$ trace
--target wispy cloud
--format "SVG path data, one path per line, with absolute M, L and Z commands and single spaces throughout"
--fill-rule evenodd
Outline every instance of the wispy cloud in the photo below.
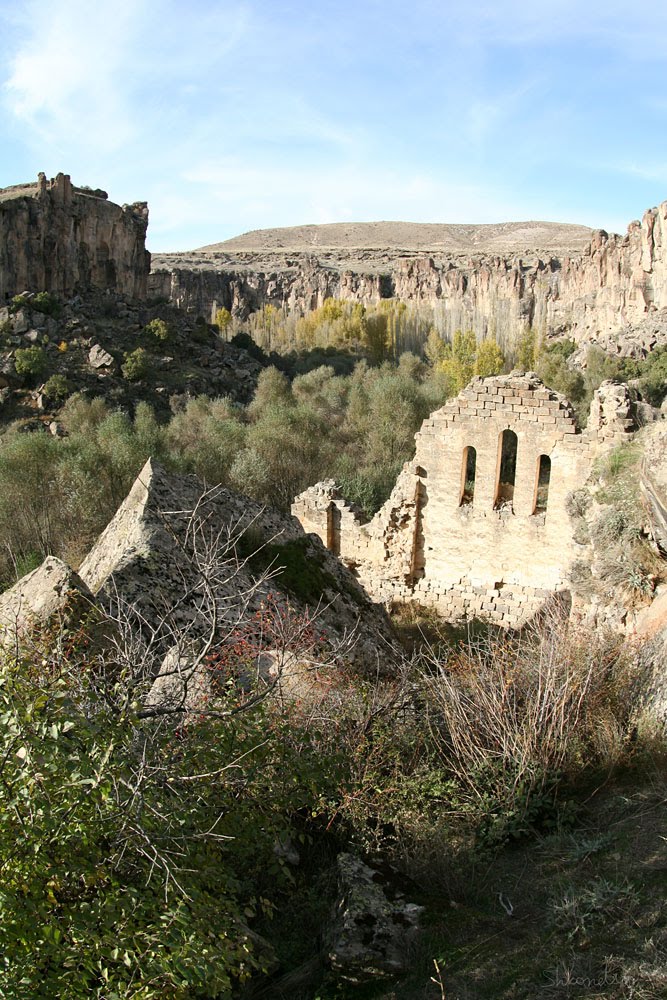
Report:
M 126 38 L 131 35 L 137 24 L 137 5 L 131 0 L 119 0 L 114 6 L 114 17 L 110 19 L 104 6 L 91 5 L 83 0 L 71 0 L 45 16 L 44 5 L 38 2 L 29 4 L 25 12 L 25 26 L 31 26 L 11 61 L 9 75 L 3 86 L 3 97 L 11 113 L 32 128 L 43 140 L 65 145 L 74 137 L 108 152 L 118 148 L 128 141 L 133 131 L 132 117 L 124 103 L 122 81 L 126 57 Z

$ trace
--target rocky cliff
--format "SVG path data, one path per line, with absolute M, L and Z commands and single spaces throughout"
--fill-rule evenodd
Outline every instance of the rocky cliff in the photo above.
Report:
M 392 296 L 432 312 L 434 323 L 446 337 L 459 328 L 472 328 L 480 337 L 492 333 L 504 347 L 529 325 L 548 336 L 569 335 L 582 343 L 597 342 L 606 349 L 642 353 L 667 339 L 667 321 L 661 311 L 667 308 L 667 204 L 646 211 L 641 222 L 632 222 L 624 236 L 574 227 L 555 227 L 557 239 L 545 223 L 533 233 L 524 223 L 500 238 L 465 239 L 457 231 L 485 227 L 455 227 L 457 238 L 447 240 L 423 237 L 417 246 L 413 235 L 407 234 L 403 249 L 382 230 L 386 248 L 351 246 L 338 239 L 336 245 L 324 246 L 312 234 L 307 244 L 265 236 L 263 250 L 253 234 L 191 253 L 156 256 L 149 286 L 153 294 L 165 296 L 184 309 L 207 315 L 222 305 L 241 319 L 266 304 L 305 312 L 320 305 L 327 296 L 368 303 Z M 620 343 L 630 330 L 636 334 L 631 347 Z
M 0 302 L 24 291 L 46 291 L 64 295 L 93 288 L 108 289 L 132 297 L 145 297 L 151 256 L 144 250 L 149 211 L 145 202 L 121 207 L 109 201 L 105 192 L 73 187 L 68 175 L 59 174 L 49 182 L 41 173 L 36 183 L 16 186 L 0 190 Z

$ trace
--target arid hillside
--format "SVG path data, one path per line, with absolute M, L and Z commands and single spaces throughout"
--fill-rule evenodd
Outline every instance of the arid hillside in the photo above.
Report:
M 516 253 L 539 250 L 562 253 L 579 252 L 590 242 L 592 230 L 581 225 L 535 221 L 488 224 L 451 224 L 380 221 L 308 225 L 251 231 L 225 241 L 199 248 L 200 252 L 221 252 L 285 250 L 306 251 L 313 249 L 370 249 L 440 251 L 451 253 Z

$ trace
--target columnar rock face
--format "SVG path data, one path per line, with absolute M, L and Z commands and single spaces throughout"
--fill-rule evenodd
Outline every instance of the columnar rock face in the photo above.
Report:
M 482 617 L 506 626 L 519 626 L 539 611 L 552 595 L 569 590 L 569 572 L 578 555 L 565 498 L 584 483 L 600 448 L 624 440 L 633 429 L 627 388 L 604 382 L 594 399 L 589 430 L 577 432 L 570 404 L 563 396 L 547 388 L 533 373 L 516 372 L 506 376 L 473 380 L 466 389 L 427 419 L 416 437 L 416 458 L 405 466 L 388 501 L 371 522 L 364 525 L 331 482 L 319 484 L 297 497 L 292 509 L 306 530 L 316 532 L 326 545 L 357 571 L 361 583 L 376 600 L 412 601 L 435 608 L 447 619 Z
M 94 288 L 109 289 L 126 296 L 140 298 L 146 295 L 150 256 L 144 247 L 149 214 L 146 202 L 121 207 L 109 201 L 103 191 L 90 191 L 72 186 L 69 176 L 61 174 L 49 181 L 41 173 L 36 184 L 17 186 L 0 190 L 0 302 L 24 291 L 44 291 L 65 295 Z
M 168 296 L 175 304 L 206 316 L 222 305 L 241 319 L 266 304 L 305 312 L 320 305 L 327 296 L 370 303 L 389 297 L 431 309 L 439 330 L 448 337 L 457 329 L 473 329 L 480 338 L 492 334 L 504 348 L 524 329 L 531 326 L 546 336 L 566 334 L 583 343 L 597 343 L 610 351 L 624 350 L 618 335 L 641 325 L 639 351 L 644 353 L 656 343 L 667 342 L 667 319 L 659 311 L 667 308 L 667 201 L 645 213 L 642 221 L 630 223 L 625 237 L 595 230 L 588 245 L 579 250 L 473 253 L 391 249 L 290 251 L 277 249 L 244 251 L 219 245 L 213 250 L 159 256 L 149 283 L 153 293 Z

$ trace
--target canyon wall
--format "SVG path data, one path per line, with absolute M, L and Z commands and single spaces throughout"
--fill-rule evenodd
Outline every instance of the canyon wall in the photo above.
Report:
M 65 295 L 94 288 L 107 289 L 135 298 L 145 298 L 151 257 L 145 249 L 148 209 L 145 202 L 121 207 L 107 200 L 106 192 L 75 188 L 67 175 L 60 174 L 49 182 L 42 173 L 35 184 L 18 185 L 0 190 L 0 303 L 24 291 L 44 291 Z
M 613 352 L 627 349 L 619 340 L 632 330 L 636 335 L 630 349 L 641 354 L 667 339 L 667 320 L 661 310 L 667 309 L 667 201 L 645 213 L 641 222 L 631 223 L 624 237 L 596 230 L 584 251 L 559 256 L 539 252 L 499 255 L 387 250 L 237 251 L 227 253 L 207 251 L 157 256 L 149 282 L 151 294 L 165 297 L 184 309 L 212 318 L 220 305 L 242 320 L 265 304 L 302 312 L 317 308 L 328 296 L 370 304 L 392 296 L 430 313 L 438 331 L 448 338 L 457 329 L 473 329 L 480 338 L 492 334 L 504 348 L 530 325 L 545 336 L 569 335 L 581 343 L 594 342 Z

